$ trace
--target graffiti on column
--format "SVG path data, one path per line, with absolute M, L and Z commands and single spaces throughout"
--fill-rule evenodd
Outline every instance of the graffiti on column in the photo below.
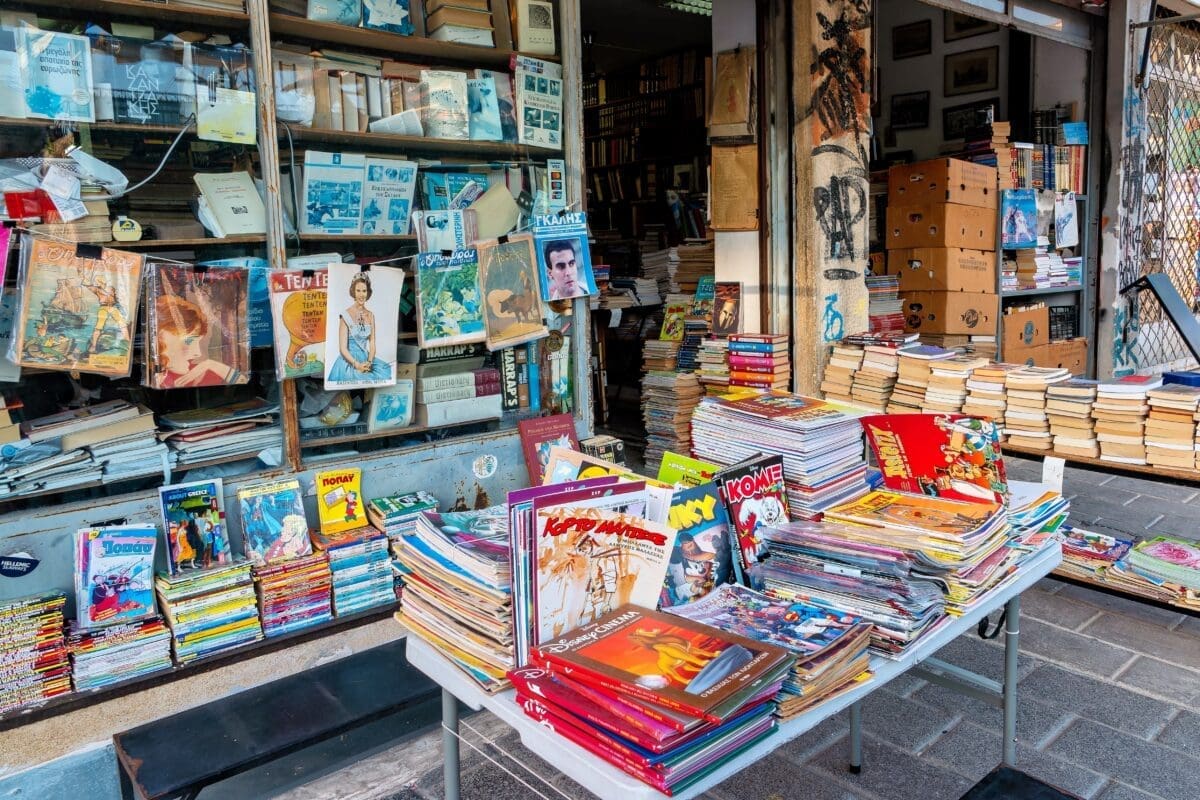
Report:
M 867 213 L 867 183 L 869 179 L 866 165 L 857 151 L 840 145 L 822 144 L 812 150 L 813 159 L 822 158 L 830 173 L 827 182 L 814 188 L 813 206 L 815 214 L 826 241 L 825 255 L 831 259 L 853 259 L 866 253 L 865 247 L 860 251 L 856 250 L 856 229 Z M 848 278 L 852 279 L 862 276 L 860 271 L 851 273 Z
M 1143 104 L 1139 89 L 1131 84 L 1127 88 L 1123 106 L 1125 131 L 1121 151 L 1121 210 L 1119 232 L 1118 291 L 1142 277 L 1143 241 L 1142 199 L 1143 195 L 1145 154 L 1143 139 L 1145 121 Z M 1140 327 L 1136 295 L 1117 295 L 1114 301 L 1112 364 L 1114 376 L 1132 375 L 1139 368 L 1138 341 Z

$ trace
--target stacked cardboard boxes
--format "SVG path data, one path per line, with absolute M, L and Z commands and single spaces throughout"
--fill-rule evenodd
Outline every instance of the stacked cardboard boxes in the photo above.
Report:
M 1002 353 L 1006 361 L 1031 366 L 1064 368 L 1076 375 L 1087 373 L 1087 339 L 1083 337 L 1052 341 L 1050 335 L 1050 323 L 1049 310 L 1045 304 L 1040 302 L 1026 305 L 1005 307 L 1002 322 Z

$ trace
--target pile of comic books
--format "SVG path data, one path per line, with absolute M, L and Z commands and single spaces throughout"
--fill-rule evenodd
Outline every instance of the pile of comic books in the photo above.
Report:
M 182 664 L 263 638 L 250 562 L 242 561 L 223 564 L 207 569 L 185 571 L 174 575 L 160 573 L 154 581 L 160 607 L 171 631 L 176 662 Z
M 66 596 L 58 591 L 0 602 L 0 630 L 5 633 L 0 639 L 0 713 L 46 700 L 71 691 L 70 666 L 63 633 Z
M 517 702 L 528 716 L 668 796 L 685 790 L 720 765 L 775 732 L 775 698 L 792 672 L 793 656 L 781 647 L 743 637 L 680 617 L 625 604 L 596 620 L 532 649 L 533 665 L 511 672 Z
M 327 554 L 331 573 L 333 610 L 335 615 L 340 616 L 382 605 L 394 604 L 395 597 L 387 536 L 373 526 L 367 525 L 346 531 L 328 534 L 313 531 L 312 538 L 315 548 Z
M 159 617 L 155 617 L 94 629 L 87 629 L 76 623 L 70 623 L 67 644 L 73 665 L 72 672 L 75 690 L 80 692 L 101 688 L 172 667 L 171 652 L 171 632 Z
M 255 568 L 253 572 L 259 603 L 259 611 L 265 637 L 270 637 L 292 632 L 328 621 L 332 618 L 331 577 L 329 562 L 324 552 L 318 552 Z
M 693 453 L 699 459 L 722 465 L 729 465 L 761 454 L 782 456 L 789 512 L 794 518 L 816 518 L 827 508 L 866 492 L 863 434 L 856 410 L 814 399 L 775 391 L 751 396 L 705 397 L 696 409 L 692 421 Z
M 689 450 L 691 417 L 693 410 L 704 393 L 696 375 L 690 372 L 648 372 L 642 379 L 643 401 L 642 406 L 646 435 L 644 460 L 648 470 L 656 471 L 665 451 Z
M 370 500 L 367 505 L 367 513 L 371 524 L 385 533 L 390 540 L 395 541 L 411 533 L 422 513 L 426 511 L 436 511 L 438 506 L 437 498 L 425 491 L 419 491 L 414 493 L 395 495 Z
M 1061 493 L 1052 490 L 1040 483 L 1020 481 L 1008 481 L 1009 495 L 1007 502 L 1009 521 L 1013 531 L 1015 546 L 1028 550 L 1037 550 L 1047 539 L 1056 535 L 1065 527 L 1069 515 L 1070 503 Z
M 512 586 L 507 508 L 500 505 L 481 510 L 443 513 L 424 512 L 412 532 L 393 543 L 394 556 L 393 567 L 404 583 L 401 608 L 395 618 L 414 634 L 430 644 L 467 673 L 486 691 L 494 692 L 509 686 L 505 673 L 513 667 Z
M 1090 582 L 1103 582 L 1109 570 L 1126 556 L 1133 545 L 1133 541 L 1072 526 L 1064 529 L 1062 542 L 1063 560 L 1056 571 L 1060 574 Z

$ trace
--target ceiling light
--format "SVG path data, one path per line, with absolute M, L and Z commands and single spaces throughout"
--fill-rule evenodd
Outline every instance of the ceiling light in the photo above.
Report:
M 712 16 L 712 0 L 664 0 L 659 4 L 663 8 L 708 16 Z

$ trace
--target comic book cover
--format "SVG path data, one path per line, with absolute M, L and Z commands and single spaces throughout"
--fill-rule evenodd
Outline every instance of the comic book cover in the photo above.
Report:
M 269 289 L 272 314 L 277 379 L 285 379 L 324 374 L 328 271 L 322 270 L 270 270 L 269 275 Z
M 325 339 L 325 386 L 326 390 L 362 388 L 395 385 L 397 378 L 397 346 L 399 326 L 399 307 L 404 275 L 403 270 L 388 267 L 362 268 L 354 264 L 330 264 Z
M 143 264 L 142 255 L 105 248 L 100 249 L 100 258 L 78 257 L 76 245 L 36 237 L 30 242 L 28 259 L 22 274 L 14 347 L 20 366 L 52 370 L 88 372 L 113 377 L 126 377 L 130 371 Z
M 248 384 L 250 376 L 250 337 L 247 323 L 249 299 L 248 271 L 241 269 L 208 269 L 189 266 L 155 263 L 150 271 L 147 293 L 147 385 L 156 389 Z
M 569 414 L 558 414 L 550 416 L 518 420 L 519 434 L 531 486 L 542 485 L 545 475 L 545 470 L 550 458 L 551 448 L 558 446 L 574 450 L 579 450 L 579 442 L 575 431 L 574 418 Z
M 659 338 L 668 341 L 682 341 L 684 333 L 684 321 L 688 311 L 688 303 L 669 303 L 664 310 L 664 316 Z
M 713 481 L 701 485 L 676 491 L 670 507 L 668 524 L 677 530 L 677 538 L 671 554 L 666 577 L 660 597 L 659 607 L 663 608 L 691 603 L 705 596 L 718 587 L 730 582 L 734 575 L 727 510 L 721 500 L 719 487 Z
M 701 276 L 698 280 L 690 308 L 687 313 L 692 316 L 711 319 L 716 299 L 716 290 L 715 277 L 710 276 Z
M 164 535 L 168 546 L 167 559 L 168 573 L 173 576 L 185 571 L 229 564 L 232 560 L 225 512 L 223 502 L 223 483 L 219 478 L 160 487 L 159 496 Z
M 448 254 L 430 252 L 418 254 L 416 264 L 418 338 L 421 348 L 481 342 L 486 340 L 483 309 L 480 300 L 479 269 L 479 254 L 475 248 L 456 250 Z
M 296 557 L 308 555 L 312 553 L 299 480 L 291 479 L 245 487 L 237 491 L 246 557 L 256 566 L 263 566 Z
M 596 288 L 588 243 L 587 216 L 585 212 L 564 212 L 559 214 L 539 215 L 535 217 L 533 228 L 541 285 L 542 298 L 547 301 L 563 300 L 595 294 Z
M 1003 508 L 1002 504 L 979 501 L 969 503 L 933 497 L 876 490 L 856 499 L 827 510 L 824 517 L 831 521 L 843 521 L 874 527 L 892 528 L 923 534 L 938 534 L 960 538 L 967 537 L 989 523 Z
M 789 426 L 804 429 L 811 426 L 807 423 L 829 424 L 825 421 L 835 418 L 849 418 L 845 409 L 824 401 L 777 390 L 736 399 L 717 398 L 713 401 L 750 415 L 771 420 L 781 420 Z
M 711 481 L 720 468 L 719 466 L 666 450 L 661 461 L 657 479 L 661 482 L 679 487 L 694 487 Z
M 1000 450 L 998 428 L 990 420 L 959 414 L 869 415 L 860 419 L 887 488 L 892 490 L 965 501 L 1003 502 L 1008 493 L 1007 477 Z
M 152 616 L 156 613 L 153 583 L 154 558 L 157 533 L 154 527 L 138 524 L 79 529 L 76 534 L 75 563 L 75 585 L 79 625 L 92 628 L 127 622 Z
M 719 471 L 715 478 L 729 516 L 730 528 L 737 550 L 735 569 L 739 579 L 750 566 L 759 562 L 766 553 L 766 546 L 759 529 L 787 523 L 789 516 L 782 455 L 760 455 Z
M 1036 191 L 1032 189 L 1006 189 L 1002 191 L 1001 210 L 1001 241 L 1003 249 L 1023 249 L 1034 248 L 1037 244 L 1037 208 Z
M 357 467 L 325 471 L 315 473 L 316 497 L 320 529 L 323 534 L 332 534 L 368 525 L 366 505 L 363 500 L 361 486 L 362 470 Z
M 487 347 L 492 351 L 548 336 L 548 330 L 543 320 L 538 277 L 532 236 L 528 234 L 517 234 L 507 237 L 507 241 L 493 240 L 477 243 L 480 262 L 480 285 L 483 302 Z

